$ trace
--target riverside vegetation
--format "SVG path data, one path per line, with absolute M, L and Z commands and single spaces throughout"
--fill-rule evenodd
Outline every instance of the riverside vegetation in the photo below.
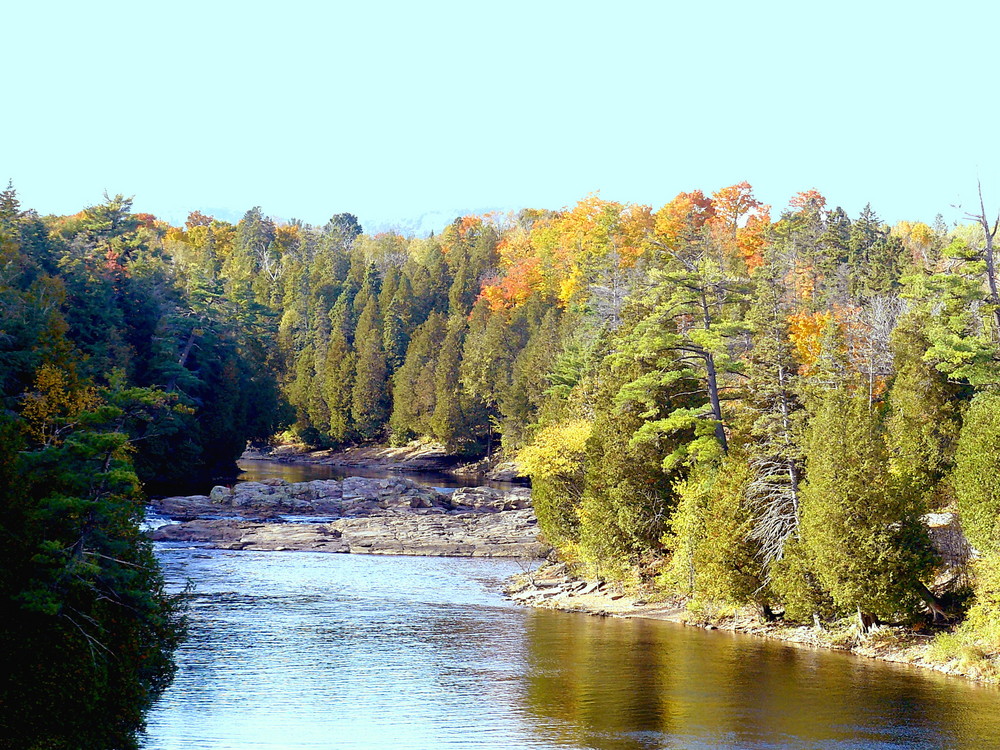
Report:
M 0 595 L 8 615 L 0 625 L 9 672 L 0 696 L 0 734 L 45 748 L 128 746 L 141 726 L 143 710 L 171 676 L 171 652 L 183 632 L 178 602 L 165 594 L 148 543 L 137 530 L 144 503 L 140 490 L 226 473 L 249 442 L 262 444 L 281 431 L 319 449 L 429 437 L 460 455 L 516 457 L 532 479 L 535 509 L 545 538 L 578 573 L 680 599 L 699 612 L 751 607 L 763 618 L 823 623 L 855 617 L 864 630 L 879 622 L 947 627 L 935 646 L 939 658 L 977 662 L 985 675 L 994 669 L 1000 644 L 1000 391 L 1000 312 L 993 241 L 996 229 L 980 200 L 964 226 L 902 222 L 888 228 L 869 207 L 853 220 L 813 190 L 796 195 L 775 219 L 744 182 L 713 193 L 685 192 L 658 210 L 590 197 L 569 208 L 459 218 L 437 236 L 365 235 L 352 214 L 336 214 L 325 226 L 274 222 L 254 207 L 236 225 L 194 211 L 181 228 L 131 210 L 131 200 L 117 195 L 71 216 L 43 216 L 22 208 L 12 187 L 0 193 L 0 532 Z M 970 564 L 944 570 L 929 541 L 926 514 L 956 511 L 975 553 Z

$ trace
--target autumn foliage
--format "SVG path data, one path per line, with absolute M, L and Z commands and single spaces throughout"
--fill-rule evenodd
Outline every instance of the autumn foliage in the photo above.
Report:
M 520 224 L 504 235 L 497 247 L 502 273 L 485 281 L 481 293 L 493 310 L 516 307 L 535 291 L 564 307 L 582 299 L 589 278 L 603 270 L 633 268 L 651 248 L 674 252 L 684 245 L 712 243 L 730 262 L 737 262 L 749 274 L 762 264 L 770 224 L 769 207 L 755 199 L 747 182 L 722 189 L 709 198 L 701 190 L 683 192 L 655 212 L 650 206 L 607 201 L 594 193 L 572 207 L 555 213 L 522 211 Z M 472 226 L 469 216 L 462 219 L 461 226 Z

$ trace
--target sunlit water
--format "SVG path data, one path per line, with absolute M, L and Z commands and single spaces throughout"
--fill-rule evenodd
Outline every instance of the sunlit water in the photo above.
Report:
M 813 651 L 742 636 L 697 630 L 655 621 L 609 619 L 515 607 L 499 595 L 504 579 L 522 568 L 515 562 L 464 558 L 377 557 L 287 552 L 239 552 L 161 544 L 156 549 L 174 590 L 193 581 L 189 641 L 178 651 L 178 676 L 148 717 L 147 750 L 363 748 L 430 750 L 437 748 L 592 748 L 620 750 L 727 748 L 814 748 L 842 750 L 944 748 L 958 750 L 1000 747 L 1000 691 L 944 676 L 825 651 Z M 292 481 L 341 477 L 332 467 L 256 461 L 243 463 L 243 480 L 279 477 Z M 406 475 L 433 486 L 446 487 L 464 483 L 444 475 Z
M 374 478 L 396 476 L 410 479 L 424 485 L 444 490 L 467 486 L 487 486 L 503 489 L 526 485 L 509 482 L 490 480 L 480 476 L 461 477 L 443 472 L 417 472 L 398 469 L 349 467 L 321 464 L 291 463 L 262 459 L 241 459 L 238 463 L 241 472 L 237 481 L 259 481 L 270 478 L 279 478 L 291 482 L 302 482 L 317 479 L 342 479 L 347 476 L 356 476 Z
M 198 583 L 191 605 L 191 637 L 178 653 L 179 673 L 148 718 L 147 749 L 296 748 L 611 748 L 624 750 L 654 748 L 981 748 L 1000 744 L 1000 693 L 959 680 L 834 653 L 792 648 L 771 642 L 650 621 L 608 619 L 515 607 L 497 593 L 504 578 L 520 569 L 516 563 L 492 560 L 238 552 L 160 545 L 157 552 L 175 589 L 188 578 Z

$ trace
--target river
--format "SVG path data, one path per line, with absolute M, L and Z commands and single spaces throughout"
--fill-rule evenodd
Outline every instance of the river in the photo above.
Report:
M 269 478 L 279 478 L 291 482 L 300 482 L 318 479 L 342 479 L 346 476 L 354 476 L 380 478 L 390 475 L 405 477 L 426 486 L 448 489 L 469 486 L 487 486 L 504 489 L 526 485 L 507 481 L 490 480 L 480 477 L 460 477 L 443 472 L 390 471 L 383 468 L 349 468 L 335 465 L 313 464 L 304 463 L 300 464 L 258 459 L 245 459 L 237 462 L 241 471 L 238 481 L 259 481 Z
M 734 634 L 704 631 L 663 622 L 613 619 L 522 608 L 505 601 L 498 592 L 504 579 L 521 568 L 516 562 L 461 558 L 402 558 L 286 552 L 236 552 L 162 543 L 156 550 L 173 589 L 193 581 L 190 639 L 178 650 L 178 676 L 148 716 L 147 750 L 364 748 L 430 750 L 437 748 L 596 748 L 614 750 L 666 748 L 951 748 L 958 750 L 997 746 L 1000 729 L 1000 692 L 958 679 L 833 652 L 809 650 Z

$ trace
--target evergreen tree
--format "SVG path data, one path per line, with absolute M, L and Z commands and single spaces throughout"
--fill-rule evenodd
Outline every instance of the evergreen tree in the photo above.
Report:
M 800 532 L 802 547 L 810 568 L 841 614 L 857 611 L 865 627 L 875 619 L 911 615 L 925 588 L 921 581 L 935 563 L 926 528 L 920 521 L 921 501 L 911 487 L 892 476 L 878 413 L 870 411 L 867 398 L 838 387 L 823 396 L 809 425 L 806 447 L 808 479 L 802 491 Z
M 383 344 L 386 352 L 388 370 L 390 375 L 398 370 L 404 361 L 413 328 L 414 306 L 414 297 L 411 283 L 408 277 L 402 276 L 398 281 L 384 312 Z
M 325 363 L 324 378 L 320 386 L 321 392 L 329 413 L 329 424 L 317 428 L 326 433 L 334 445 L 341 445 L 349 441 L 352 437 L 354 425 L 352 414 L 352 397 L 356 376 L 356 365 L 357 357 L 350 344 L 348 332 L 350 327 L 349 306 L 342 297 L 334 307 L 330 314 L 330 335 Z
M 868 203 L 859 217 L 852 225 L 849 240 L 849 263 L 851 270 L 851 292 L 853 296 L 862 298 L 874 295 L 890 293 L 898 290 L 905 261 L 904 247 L 898 237 L 892 237 Z
M 10 747 L 83 748 L 137 748 L 144 714 L 174 673 L 171 655 L 183 632 L 177 600 L 166 595 L 150 543 L 138 530 L 144 507 L 128 457 L 128 422 L 145 423 L 148 414 L 162 409 L 166 402 L 163 393 L 118 388 L 100 397 L 94 390 L 77 386 L 65 373 L 49 367 L 41 372 L 26 407 L 26 420 L 21 425 L 7 417 L 0 417 L 0 530 L 6 542 L 0 551 L 0 600 L 5 614 L 0 627 L 0 647 L 5 655 L 5 676 L 0 685 L 0 732 Z
M 753 510 L 747 499 L 748 486 L 753 477 L 746 456 L 732 453 L 717 461 L 701 462 L 695 465 L 688 476 L 677 485 L 678 506 L 670 521 L 670 531 L 665 540 L 672 553 L 665 581 L 671 591 L 684 594 L 694 600 L 693 608 L 720 603 L 738 606 L 752 601 L 756 603 L 764 614 L 770 616 L 769 598 L 763 577 L 756 545 L 749 543 L 755 520 Z
M 393 441 L 399 445 L 419 435 L 429 436 L 432 432 L 430 420 L 435 411 L 436 401 L 435 373 L 438 355 L 441 351 L 447 332 L 447 325 L 444 316 L 433 312 L 430 317 L 415 331 L 404 362 L 393 378 L 393 408 L 390 424 Z
M 951 469 L 958 436 L 959 424 L 958 416 L 959 388 L 947 382 L 942 373 L 924 358 L 930 345 L 925 332 L 925 316 L 910 314 L 902 319 L 893 334 L 892 345 L 896 371 L 888 395 L 889 414 L 886 425 L 886 434 L 890 449 L 890 467 L 900 480 L 911 484 L 914 491 L 923 498 L 928 510 L 933 503 L 933 494 Z
M 357 354 L 351 404 L 351 415 L 355 429 L 362 440 L 375 440 L 382 434 L 390 412 L 390 399 L 387 380 L 388 372 L 386 358 L 382 343 L 383 335 L 376 297 L 370 296 L 359 318 L 355 336 Z
M 469 448 L 469 432 L 463 407 L 459 372 L 463 343 L 467 326 L 465 319 L 457 314 L 448 318 L 446 334 L 436 361 L 435 372 L 435 408 L 430 420 L 430 426 L 434 437 L 445 445 L 449 451 L 462 452 Z
M 747 355 L 748 377 L 746 415 L 749 438 L 747 448 L 749 467 L 753 475 L 746 488 L 754 516 L 750 537 L 758 547 L 764 569 L 783 556 L 785 543 L 798 527 L 803 463 L 801 436 L 804 416 L 796 391 L 798 376 L 788 329 L 790 308 L 780 283 L 781 270 L 772 255 L 755 274 L 755 295 L 747 320 L 752 332 L 752 346 Z
M 1000 395 L 992 391 L 982 391 L 973 398 L 965 415 L 958 442 L 952 479 L 963 529 L 970 543 L 981 553 L 1000 553 L 1000 484 L 996 481 L 1000 473 Z

